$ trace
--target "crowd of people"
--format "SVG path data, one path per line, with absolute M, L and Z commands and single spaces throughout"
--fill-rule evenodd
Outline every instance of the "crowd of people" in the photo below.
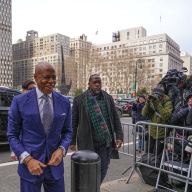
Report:
M 132 111 L 132 122 L 135 123 L 139 121 L 146 121 L 157 124 L 166 124 L 184 127 L 188 127 L 192 128 L 192 94 L 191 77 L 186 78 L 186 76 L 179 72 L 174 70 L 172 74 L 169 70 L 166 77 L 164 77 L 157 86 L 158 87 L 154 88 L 151 95 L 139 95 L 137 101 L 133 104 Z M 157 155 L 161 155 L 164 147 L 164 142 L 165 138 L 172 134 L 167 132 L 169 131 L 162 128 L 158 128 L 154 125 L 150 125 L 152 126 L 147 127 L 148 137 L 146 138 L 144 134 L 145 130 L 138 128 L 137 129 L 138 136 L 138 145 L 137 149 L 142 152 L 144 147 L 143 144 L 145 139 L 147 144 L 149 145 L 149 152 Z M 181 129 L 176 129 L 174 137 L 178 138 L 182 138 L 186 140 L 192 135 L 192 131 L 184 131 Z M 179 73 L 179 77 L 175 76 Z M 172 80 L 169 82 L 170 78 Z

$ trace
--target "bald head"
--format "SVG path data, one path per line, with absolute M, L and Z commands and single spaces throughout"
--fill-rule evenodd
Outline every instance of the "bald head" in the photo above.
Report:
M 44 62 L 39 62 L 35 67 L 35 71 L 34 78 L 36 82 L 37 86 L 41 92 L 43 92 L 45 94 L 50 94 L 53 90 L 56 83 L 56 76 L 54 67 L 49 63 L 46 61 L 42 61 Z
M 39 62 L 39 63 L 35 65 L 35 74 L 39 73 L 40 72 L 44 71 L 48 69 L 51 69 L 55 71 L 54 66 L 53 68 L 53 64 L 52 66 L 49 62 L 45 61 L 41 61 L 43 62 Z

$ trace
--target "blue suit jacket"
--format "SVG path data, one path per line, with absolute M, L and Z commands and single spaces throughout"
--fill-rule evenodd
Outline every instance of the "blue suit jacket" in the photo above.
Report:
M 63 146 L 67 152 L 69 146 L 71 142 L 72 135 L 71 120 L 71 109 L 69 100 L 65 97 L 56 92 L 53 92 L 53 109 L 54 115 L 52 127 L 47 135 L 45 134 L 43 125 L 42 125 L 38 106 L 36 90 L 34 88 L 33 90 L 21 95 L 16 96 L 13 100 L 10 108 L 8 122 L 8 138 L 11 148 L 19 158 L 24 151 L 27 151 L 34 158 L 42 162 L 45 162 L 46 153 L 49 161 L 52 154 L 59 146 Z M 27 180 L 32 182 L 39 180 L 40 176 L 35 176 L 31 175 L 27 168 L 24 164 L 19 163 L 18 170 L 20 177 Z M 50 166 L 52 175 L 56 180 L 62 176 L 64 172 L 63 161 L 57 166 Z

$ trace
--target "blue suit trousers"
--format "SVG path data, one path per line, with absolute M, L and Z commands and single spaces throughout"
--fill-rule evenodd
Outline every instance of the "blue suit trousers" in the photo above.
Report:
M 45 192 L 65 192 L 64 185 L 64 176 L 63 176 L 58 180 L 56 180 L 52 177 L 51 172 L 49 168 L 45 168 L 44 171 L 43 175 L 40 179 L 39 181 L 34 183 L 21 178 L 20 181 L 20 192 L 41 192 L 41 189 L 43 185 L 44 191 Z

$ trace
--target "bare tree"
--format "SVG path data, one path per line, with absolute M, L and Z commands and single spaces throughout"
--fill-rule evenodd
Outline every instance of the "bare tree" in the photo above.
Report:
M 139 54 L 134 54 L 133 49 L 129 47 L 113 48 L 105 50 L 101 50 L 101 47 L 94 47 L 91 52 L 90 60 L 88 70 L 88 74 L 98 73 L 102 76 L 103 80 L 103 87 L 108 91 L 115 94 L 119 92 L 123 91 L 124 93 L 133 92 L 135 87 L 135 81 L 138 89 L 145 87 L 149 92 L 154 87 L 157 80 L 150 75 L 152 74 L 151 65 L 146 57 Z M 138 61 L 142 61 L 138 63 Z

